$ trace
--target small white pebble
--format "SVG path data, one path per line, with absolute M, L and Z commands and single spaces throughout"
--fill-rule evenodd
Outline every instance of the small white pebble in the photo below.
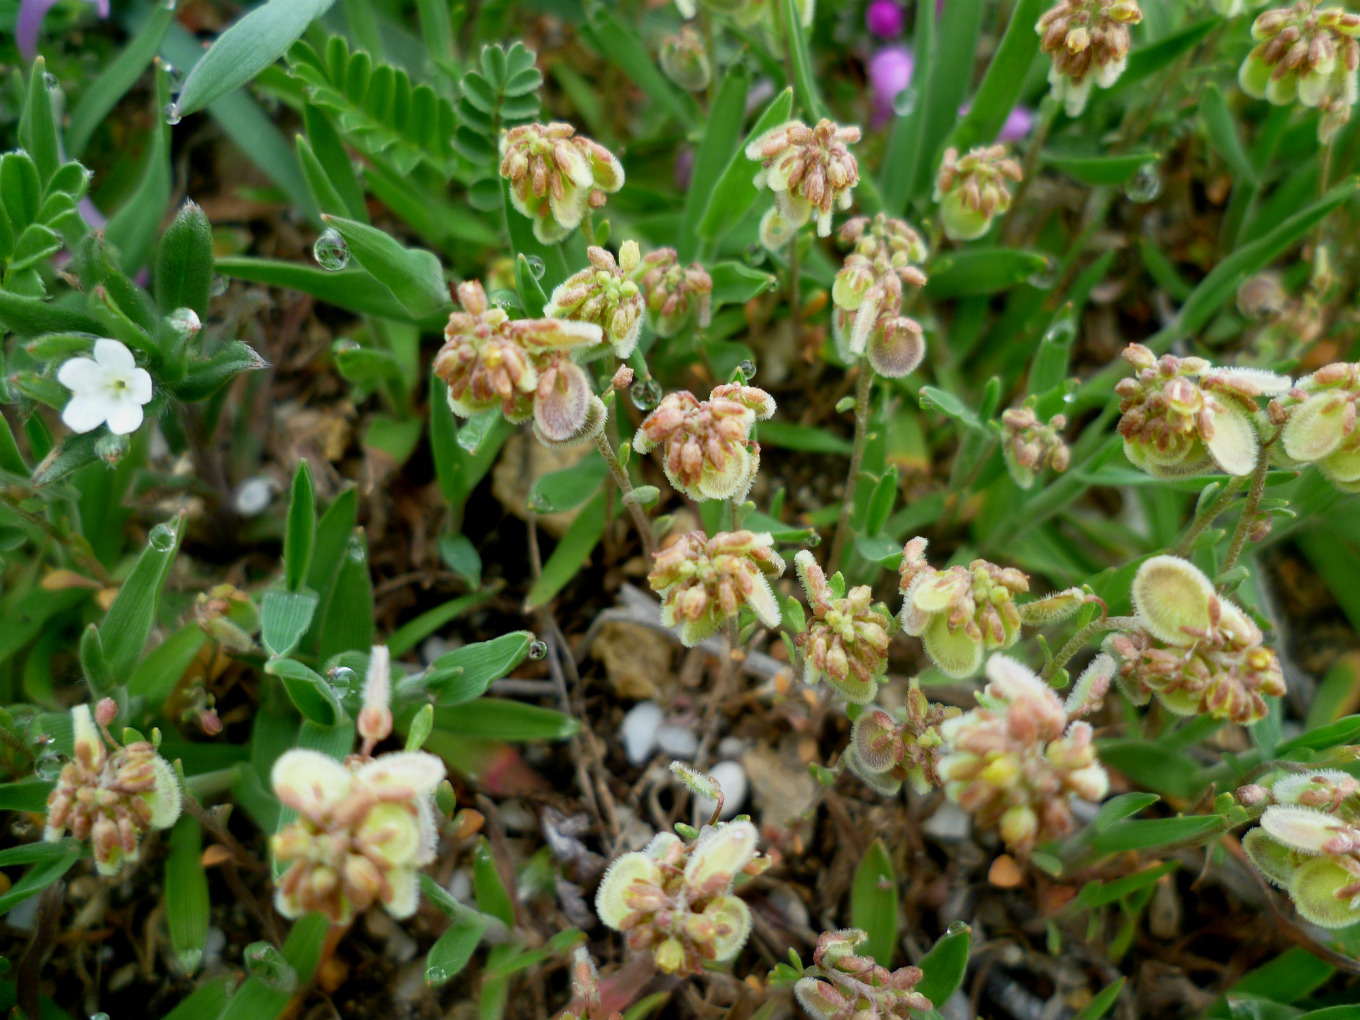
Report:
M 737 761 L 725 760 L 717 763 L 706 773 L 718 783 L 724 794 L 723 806 L 719 817 L 725 819 L 736 815 L 747 796 L 748 782 L 744 768 Z M 696 798 L 695 807 L 696 817 L 703 821 L 707 820 L 711 815 L 717 803 L 706 798 Z
M 420 655 L 423 663 L 429 665 L 446 653 L 453 650 L 454 646 L 447 640 L 437 635 L 432 635 L 425 640 L 420 647 Z
M 956 804 L 945 800 L 924 823 L 922 828 L 925 833 L 939 840 L 948 842 L 959 841 L 966 839 L 971 830 L 971 816 Z
M 246 517 L 256 516 L 264 512 L 273 500 L 275 484 L 272 478 L 264 475 L 258 475 L 248 479 L 239 486 L 234 497 L 234 509 L 239 516 Z
M 698 739 L 690 729 L 681 725 L 669 724 L 660 727 L 656 732 L 656 745 L 669 758 L 691 759 L 698 750 Z
M 637 766 L 643 764 L 648 760 L 658 741 L 658 733 L 664 714 L 660 706 L 650 701 L 643 701 L 634 706 L 624 717 L 620 733 L 626 756 L 630 764 Z

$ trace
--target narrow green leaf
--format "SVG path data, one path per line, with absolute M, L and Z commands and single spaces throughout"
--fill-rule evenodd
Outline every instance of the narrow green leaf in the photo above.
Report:
M 1204 121 L 1207 137 L 1212 147 L 1238 178 L 1252 186 L 1260 185 L 1256 170 L 1242 143 L 1233 116 L 1222 93 L 1216 84 L 1210 82 L 1205 85 L 1201 93 L 1199 112 Z
M 370 222 L 363 191 L 352 162 L 341 138 L 330 118 L 316 105 L 308 102 L 303 108 L 303 118 L 309 146 L 328 183 L 342 200 L 343 208 L 333 211 L 364 223 Z
M 687 129 L 695 128 L 702 119 L 698 107 L 692 97 L 676 88 L 659 70 L 655 61 L 635 33 L 606 5 L 592 7 L 587 22 L 581 26 L 582 33 L 600 55 L 618 66 L 658 105 L 674 117 Z
M 569 511 L 578 507 L 598 491 L 608 474 L 608 468 L 603 459 L 597 452 L 592 451 L 580 462 L 569 468 L 543 475 L 534 482 L 528 498 L 528 508 L 538 513 L 551 513 Z
M 1101 1020 L 1109 1011 L 1117 1001 L 1127 980 L 1122 975 L 1118 980 L 1104 989 L 1093 998 L 1073 1020 Z
M 24 106 L 19 126 L 19 140 L 22 147 L 34 160 L 42 184 L 45 188 L 62 162 L 58 133 L 53 108 L 52 92 L 47 83 L 48 74 L 44 57 L 36 56 L 31 69 Z
M 394 294 L 409 313 L 420 319 L 436 314 L 452 303 L 439 259 L 433 253 L 420 249 L 406 248 L 385 232 L 358 221 L 323 214 L 323 222 L 337 230 L 347 243 L 355 259 Z
M 109 219 L 103 234 L 119 254 L 119 265 L 124 273 L 132 275 L 147 262 L 171 197 L 171 176 L 169 146 L 169 129 L 160 112 L 169 94 L 168 76 L 164 62 L 156 63 L 154 102 L 154 126 L 150 133 L 150 142 L 138 185 L 120 208 Z
M 754 269 L 740 262 L 728 261 L 717 263 L 711 267 L 710 273 L 713 283 L 711 300 L 714 310 L 724 305 L 733 304 L 740 305 L 773 289 L 777 284 L 776 278 L 771 274 Z
M 178 116 L 189 115 L 239 88 L 283 55 L 302 34 L 310 23 L 325 13 L 335 0 L 269 0 L 245 15 L 223 32 L 190 71 L 175 102 Z
M 157 254 L 155 281 L 156 301 L 165 314 L 182 307 L 191 308 L 206 322 L 212 278 L 214 274 L 214 254 L 211 226 L 201 208 L 191 201 L 187 200 L 161 238 Z
M 29 863 L 34 865 L 0 897 L 0 913 L 7 912 L 18 904 L 41 891 L 62 877 L 83 855 L 84 845 L 81 841 L 67 839 L 52 843 L 44 842 L 16 847 L 0 852 L 0 868 Z
M 886 847 L 880 839 L 875 839 L 868 848 L 855 873 L 851 890 L 851 926 L 865 931 L 869 937 L 863 951 L 884 967 L 891 968 L 895 950 L 899 924 L 899 898 L 896 879 Z
M 999 135 L 1020 96 L 1016 84 L 1023 81 L 1039 50 L 1040 37 L 1033 29 L 1044 9 L 1044 0 L 1019 0 L 1011 14 L 1010 19 L 967 113 L 954 128 L 944 147 L 954 147 L 962 152 L 979 145 L 991 144 Z
M 431 665 L 429 673 L 422 681 L 423 688 L 437 695 L 439 705 L 445 707 L 460 705 L 482 696 L 493 682 L 507 675 L 524 660 L 535 635 L 528 631 L 515 631 L 488 641 L 466 645 L 438 657 Z
M 493 586 L 487 590 L 475 591 L 451 600 L 422 614 L 398 628 L 388 639 L 387 644 L 392 657 L 398 657 L 413 648 L 430 635 L 439 630 L 452 620 L 494 597 L 497 589 Z
M 723 77 L 712 107 L 709 111 L 703 137 L 697 149 L 689 188 L 686 193 L 681 233 L 677 245 L 681 262 L 687 262 L 697 254 L 698 236 L 697 232 L 700 220 L 724 169 L 738 152 L 746 101 L 750 85 L 750 74 L 744 63 L 729 68 Z
M 413 317 L 391 291 L 364 268 L 354 267 L 336 271 L 329 271 L 295 262 L 254 258 L 246 256 L 229 256 L 216 260 L 217 271 L 228 277 L 290 289 L 309 294 L 325 303 L 353 312 L 408 322 L 414 321 Z M 4 319 L 4 307 L 0 301 L 0 320 Z
M 786 52 L 792 75 L 792 82 L 799 104 L 807 119 L 814 123 L 826 115 L 819 96 L 808 50 L 802 18 L 803 4 L 796 0 L 779 0 L 782 8 L 782 26 L 784 31 Z
M 374 643 L 374 601 L 368 561 L 366 538 L 361 529 L 356 529 L 349 539 L 328 599 L 324 603 L 319 621 L 320 633 L 319 660 L 324 662 L 343 651 L 356 650 L 368 651 Z
M 1212 815 L 1208 816 L 1189 816 L 1163 819 L 1127 820 L 1119 822 L 1097 836 L 1092 843 L 1093 852 L 1100 854 L 1110 854 L 1124 851 L 1159 847 L 1191 839 L 1221 827 L 1223 816 Z
M 444 984 L 464 970 L 477 946 L 487 923 L 476 911 L 463 909 L 455 917 L 453 922 L 430 949 L 426 959 L 425 980 L 427 985 L 433 988 Z
M 111 695 L 114 684 L 109 665 L 102 644 L 98 627 L 91 622 L 80 636 L 79 655 L 82 671 L 91 688 L 91 692 L 96 699 Z
M 918 984 L 916 990 L 927 997 L 937 1008 L 945 1003 L 962 984 L 966 972 L 971 946 L 972 928 L 961 922 L 953 922 L 918 965 L 923 973 L 922 979 Z
M 199 985 L 164 1016 L 162 1020 L 218 1020 L 230 997 L 229 978 L 226 974 Z
M 514 899 L 504 883 L 485 839 L 478 842 L 474 857 L 473 885 L 477 906 L 480 911 L 500 920 L 509 928 L 513 928 L 515 921 Z
M 589 557 L 602 536 L 607 522 L 604 493 L 600 492 L 585 506 L 559 541 L 543 567 L 542 573 L 532 587 L 525 601 L 526 611 L 536 608 L 553 599 L 577 573 Z
M 315 490 L 309 463 L 305 457 L 299 459 L 292 486 L 284 545 L 285 583 L 289 590 L 295 592 L 302 586 L 310 566 L 316 535 Z
M 209 927 L 210 907 L 207 877 L 201 862 L 202 842 L 200 824 L 193 818 L 187 815 L 180 818 L 170 833 L 170 852 L 165 864 L 165 902 L 171 949 L 184 973 L 193 974 L 202 962 Z
M 120 588 L 98 630 L 113 684 L 126 683 L 143 652 L 155 621 L 160 593 L 182 539 L 184 517 L 183 513 L 169 521 L 158 524 L 151 529 L 147 545 L 127 579 Z
M 790 87 L 776 96 L 758 119 L 747 137 L 732 156 L 714 187 L 699 222 L 698 233 L 703 242 L 705 251 L 715 251 L 719 241 L 744 218 L 756 202 L 757 194 L 754 180 L 758 165 L 745 157 L 745 148 L 754 139 L 790 119 L 793 102 L 793 92 Z
M 924 292 L 933 300 L 996 293 L 1024 282 L 1047 267 L 1049 258 L 1043 254 L 1006 248 L 975 247 L 961 250 L 954 249 L 936 256 L 927 266 L 928 281 Z
M 265 593 L 261 601 L 261 641 L 271 656 L 284 656 L 289 654 L 297 645 L 310 626 L 320 598 L 315 592 L 308 590 L 288 591 L 273 589 Z
M 137 665 L 127 682 L 128 694 L 143 697 L 152 705 L 164 704 L 206 641 L 207 635 L 197 622 L 190 622 L 180 628 L 164 640 Z
M 266 672 L 280 679 L 292 703 L 305 718 L 323 727 L 332 727 L 344 719 L 345 712 L 337 694 L 325 678 L 296 660 L 285 658 L 275 658 L 266 663 Z
M 576 718 L 554 710 L 509 700 L 482 698 L 453 708 L 435 708 L 435 730 L 447 734 L 511 741 L 550 740 L 566 739 L 580 730 L 580 722 Z
M 1046 151 L 1042 156 L 1042 161 L 1080 182 L 1095 186 L 1119 186 L 1146 164 L 1159 162 L 1161 157 L 1159 153 L 1147 151 L 1113 155 L 1080 156 Z

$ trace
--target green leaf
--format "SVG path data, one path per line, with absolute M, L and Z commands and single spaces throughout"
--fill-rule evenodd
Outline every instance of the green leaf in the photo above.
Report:
M 127 579 L 120 588 L 98 630 L 113 682 L 118 685 L 127 682 L 143 652 L 155 621 L 160 593 L 182 539 L 184 517 L 182 513 L 170 521 L 155 525 L 150 532 L 147 545 Z
M 875 839 L 870 845 L 855 872 L 851 890 L 851 925 L 866 932 L 869 937 L 863 951 L 884 967 L 892 967 L 899 925 L 899 899 L 896 879 L 886 847 L 881 839 Z
M 1223 20 L 1215 15 L 1200 20 L 1179 31 L 1147 45 L 1136 48 L 1129 53 L 1125 69 L 1117 82 L 1105 94 L 1110 95 L 1123 91 L 1166 68 L 1180 56 L 1194 47 L 1217 26 L 1223 24 Z
M 1078 1013 L 1074 1020 L 1101 1020 L 1117 1001 L 1127 980 L 1122 975 L 1118 980 L 1101 991 Z
M 991 144 L 999 135 L 1020 96 L 1017 83 L 1023 81 L 1038 52 L 1041 38 L 1033 29 L 1045 7 L 1044 0 L 1019 0 L 1011 14 L 1006 29 L 988 66 L 967 113 L 954 128 L 944 146 L 964 152 L 975 146 Z
M 180 400 L 189 403 L 207 399 L 244 372 L 264 370 L 269 364 L 250 346 L 239 340 L 233 340 L 207 359 L 195 359 L 190 362 L 181 381 L 169 387 Z
M 543 475 L 535 481 L 528 499 L 528 508 L 538 513 L 550 513 L 574 510 L 596 493 L 608 474 L 608 467 L 599 453 L 593 451 L 572 467 Z
M 1140 812 L 1141 811 L 1161 799 L 1157 794 L 1132 792 L 1114 797 L 1103 803 L 1090 824 L 1092 830 L 1096 833 L 1104 832 L 1115 824 Z
M 782 8 L 781 20 L 784 33 L 785 50 L 794 88 L 801 108 L 808 119 L 814 122 L 826 116 L 819 96 L 808 50 L 802 18 L 802 4 L 797 0 L 778 0 Z
M 973 411 L 967 407 L 953 394 L 931 386 L 921 387 L 919 395 L 920 406 L 924 410 L 935 410 L 955 420 L 965 427 L 974 430 L 982 430 L 983 426 Z
M 293 592 L 299 591 L 304 582 L 310 565 L 316 536 L 315 491 L 309 461 L 305 457 L 299 459 L 292 486 L 284 545 L 285 581 L 287 588 Z
M 82 633 L 79 648 L 79 657 L 83 673 L 95 698 L 101 698 L 111 694 L 114 683 L 102 644 L 98 627 L 91 622 Z
M 82 332 L 103 335 L 103 327 L 99 321 L 81 312 L 58 306 L 42 298 L 29 297 L 0 289 L 0 324 L 8 331 L 21 336 L 33 336 L 54 332 Z
M 7 912 L 18 904 L 41 891 L 56 881 L 80 859 L 84 852 L 84 843 L 74 839 L 64 839 L 57 842 L 42 842 L 14 847 L 0 852 L 0 868 L 30 863 L 34 865 L 0 897 L 0 913 Z
M 773 275 L 752 268 L 740 262 L 728 261 L 711 266 L 710 274 L 713 282 L 711 301 L 714 309 L 730 304 L 741 305 L 759 295 L 769 292 L 778 284 Z
M 580 730 L 580 722 L 576 718 L 554 710 L 514 701 L 486 698 L 481 698 L 453 708 L 435 708 L 435 730 L 448 734 L 514 741 L 566 739 Z
M 932 259 L 926 268 L 928 280 L 924 291 L 932 300 L 997 293 L 1023 282 L 1047 268 L 1049 258 L 1041 253 L 1004 248 L 973 247 L 966 249 L 953 249 Z
M 1253 186 L 1260 185 L 1256 169 L 1241 142 L 1233 116 L 1222 93 L 1216 84 L 1209 82 L 1202 88 L 1199 111 L 1205 125 L 1206 134 L 1211 146 L 1239 179 Z
M 319 658 L 323 663 L 342 651 L 359 650 L 367 652 L 374 644 L 374 600 L 368 562 L 366 538 L 362 529 L 356 529 L 349 539 L 332 587 L 318 622 L 320 631 Z
M 364 268 L 354 267 L 336 271 L 329 271 L 295 262 L 288 262 L 242 256 L 229 256 L 216 260 L 217 271 L 227 277 L 295 290 L 312 296 L 323 302 L 348 311 L 406 322 L 416 321 L 391 291 Z M 0 302 L 0 320 L 4 319 L 4 304 Z
M 269 0 L 240 19 L 222 33 L 190 71 L 175 102 L 176 113 L 181 116 L 189 115 L 239 88 L 283 55 L 302 34 L 310 23 L 325 13 L 335 0 Z
M 124 203 L 109 219 L 103 234 L 120 255 L 118 263 L 124 273 L 131 275 L 147 262 L 171 197 L 171 180 L 169 127 L 160 113 L 169 93 L 168 74 L 163 63 L 157 62 L 155 75 L 154 112 L 154 126 L 150 133 L 150 142 L 138 185 Z
M 488 427 L 485 439 L 479 443 L 475 452 L 469 452 L 461 442 L 461 434 L 447 400 L 447 388 L 443 381 L 431 373 L 429 407 L 431 452 L 440 489 L 445 499 L 455 511 L 459 512 L 478 484 L 492 466 L 501 447 L 513 430 L 497 410 L 485 420 Z
M 27 92 L 18 132 L 20 145 L 33 158 L 41 183 L 46 186 L 56 172 L 62 161 L 58 133 L 51 92 L 47 84 L 48 75 L 44 58 L 38 55 L 34 60 L 30 73 Z
M 1080 182 L 1085 184 L 1108 187 L 1121 185 L 1144 165 L 1150 163 L 1157 164 L 1161 158 L 1160 153 L 1144 151 L 1117 155 L 1099 156 L 1085 156 L 1046 152 L 1041 156 L 1044 162 Z
M 1300 750 L 1323 751 L 1353 743 L 1355 738 L 1360 734 L 1360 715 L 1350 715 L 1302 734 L 1279 745 L 1275 750 L 1275 757 L 1281 757 Z
M 229 982 L 234 983 L 226 974 L 199 985 L 162 1018 L 162 1020 L 218 1020 L 230 997 Z
M 28 780 L 17 782 L 0 784 L 0 810 L 19 812 L 45 813 L 47 799 L 55 784 L 51 781 L 35 780 Z
M 325 678 L 296 660 L 285 658 L 276 658 L 269 661 L 265 668 L 266 672 L 280 679 L 292 703 L 305 718 L 323 727 L 333 727 L 345 718 L 345 712 L 337 694 Z
M 170 833 L 170 850 L 165 867 L 165 902 L 171 949 L 184 973 L 194 974 L 202 960 L 209 927 L 210 907 L 207 876 L 201 862 L 202 842 L 200 824 L 193 818 L 186 815 L 180 818 Z
M 186 201 L 161 238 L 157 254 L 155 277 L 155 295 L 160 308 L 165 314 L 182 307 L 192 308 L 203 321 L 207 321 L 212 277 L 214 273 L 214 252 L 211 226 L 201 208 L 191 201 Z
M 1173 860 L 1156 865 L 1111 881 L 1094 880 L 1085 884 L 1072 904 L 1074 908 L 1091 910 L 1114 903 L 1150 886 L 1179 867 L 1179 862 Z
M 217 1020 L 278 1020 L 288 1008 L 298 990 L 310 985 L 322 956 L 327 937 L 331 929 L 330 923 L 322 914 L 313 912 L 294 922 L 283 947 L 281 960 L 275 950 L 269 955 L 274 958 L 256 964 L 255 971 L 236 991 Z
M 303 118 L 306 129 L 308 151 L 326 182 L 341 202 L 340 209 L 322 211 L 346 215 L 350 218 L 365 223 L 370 222 L 364 195 L 352 162 L 338 131 L 322 109 L 310 102 L 303 107 Z
M 458 912 L 449 928 L 443 933 L 431 948 L 426 958 L 425 981 L 429 987 L 438 987 L 450 980 L 465 969 L 480 940 L 487 923 L 483 917 L 475 911 L 464 909 Z
M 961 985 L 965 975 L 971 947 L 972 928 L 961 922 L 953 922 L 918 965 L 924 975 L 915 990 L 930 999 L 935 1006 L 942 1006 Z
M 509 928 L 513 928 L 515 923 L 514 900 L 503 882 L 486 840 L 482 839 L 478 843 L 474 856 L 473 887 L 478 909 L 483 913 L 499 919 Z
M 439 259 L 426 250 L 406 248 L 385 232 L 358 221 L 323 214 L 323 222 L 337 230 L 347 243 L 355 259 L 394 294 L 405 308 L 418 320 L 431 316 L 447 308 L 452 303 Z
M 311 590 L 288 591 L 273 589 L 265 593 L 261 601 L 261 642 L 271 656 L 286 656 L 295 648 L 309 628 L 319 601 L 319 596 Z
M 164 640 L 137 665 L 127 683 L 128 693 L 135 697 L 144 697 L 149 704 L 160 705 L 168 698 L 207 640 L 207 635 L 197 622 L 190 622 L 181 627 Z
M 550 601 L 578 572 L 602 537 L 607 521 L 605 509 L 605 495 L 601 491 L 584 507 L 559 541 L 543 567 L 542 572 L 532 587 L 525 601 L 525 610 L 532 610 Z
M 690 185 L 686 193 L 681 232 L 677 243 L 681 262 L 689 261 L 697 252 L 699 222 L 724 169 L 738 152 L 751 74 L 743 62 L 728 68 L 723 77 L 713 104 L 708 113 L 703 137 L 696 151 Z
M 849 457 L 853 450 L 853 445 L 850 440 L 821 428 L 775 420 L 759 423 L 759 437 L 761 444 L 802 452 L 836 454 Z
M 488 641 L 466 645 L 438 657 L 431 665 L 429 674 L 422 680 L 422 687 L 437 695 L 437 703 L 444 707 L 457 706 L 482 696 L 493 682 L 507 675 L 523 661 L 534 638 L 530 631 L 515 631 Z
M 718 242 L 744 218 L 756 202 L 758 192 L 753 181 L 759 165 L 745 157 L 745 147 L 755 138 L 789 120 L 793 102 L 793 90 L 789 88 L 776 96 L 758 119 L 746 139 L 733 154 L 712 190 L 710 198 L 699 221 L 698 232 L 706 251 L 716 250 Z
M 1194 838 L 1220 828 L 1224 818 L 1218 815 L 1139 820 L 1127 820 L 1119 822 L 1097 836 L 1092 842 L 1092 852 L 1103 855 L 1132 850 L 1160 847 Z

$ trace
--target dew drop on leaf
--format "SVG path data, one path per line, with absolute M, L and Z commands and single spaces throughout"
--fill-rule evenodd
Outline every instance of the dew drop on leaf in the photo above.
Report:
M 151 548 L 159 552 L 167 552 L 174 548 L 175 542 L 175 529 L 163 523 L 152 528 L 148 538 L 148 542 Z
M 225 277 L 218 275 L 213 275 L 210 285 L 210 296 L 215 297 L 219 297 L 226 293 L 228 286 L 228 282 Z
M 1046 290 L 1052 288 L 1056 281 L 1056 260 L 1049 255 L 1045 260 L 1043 267 L 1037 270 L 1028 277 L 1026 282 L 1033 288 Z
M 427 969 L 425 975 L 425 980 L 427 985 L 433 987 L 441 985 L 447 981 L 449 977 L 446 970 L 442 967 L 434 966 Z
M 909 116 L 915 109 L 918 99 L 918 91 L 914 88 L 907 88 L 897 93 L 892 102 L 894 112 L 897 116 L 904 117 Z
M 662 389 L 655 380 L 649 379 L 634 384 L 631 388 L 630 393 L 634 406 L 643 411 L 649 411 L 656 407 L 662 397 Z
M 59 80 L 55 74 L 49 72 L 44 75 L 44 87 L 49 90 L 56 90 L 59 86 Z
M 546 642 L 536 639 L 529 644 L 527 651 L 528 657 L 533 660 L 542 660 L 547 654 L 548 649 Z
M 38 778 L 47 781 L 55 781 L 59 776 L 63 766 L 61 756 L 55 751 L 46 751 L 39 755 L 35 763 L 35 772 Z
M 755 362 L 749 358 L 740 362 L 737 369 L 745 381 L 750 381 L 756 376 L 757 370 L 757 366 Z
M 1162 189 L 1162 183 L 1157 164 L 1153 162 L 1148 162 L 1139 167 L 1125 183 L 1124 190 L 1127 197 L 1132 201 L 1138 203 L 1148 203 L 1157 198 Z
M 757 243 L 747 247 L 745 254 L 745 261 L 752 266 L 764 264 L 768 255 L 763 245 Z
M 356 672 L 351 668 L 344 666 L 340 666 L 331 671 L 331 679 L 332 687 L 338 695 L 343 696 L 355 690 L 358 680 Z
M 525 257 L 530 273 L 534 280 L 542 280 L 546 270 L 545 262 L 540 256 L 530 254 Z
M 163 110 L 163 115 L 167 124 L 173 127 L 181 122 L 182 118 L 182 114 L 178 105 L 175 101 L 166 104 Z
M 318 237 L 313 246 L 313 255 L 316 262 L 323 269 L 334 272 L 344 269 L 348 264 L 350 256 L 349 248 L 343 237 L 334 228 L 328 228 Z
M 89 1015 L 89 1020 L 109 1020 L 109 1015 L 104 1012 L 96 1012 Z

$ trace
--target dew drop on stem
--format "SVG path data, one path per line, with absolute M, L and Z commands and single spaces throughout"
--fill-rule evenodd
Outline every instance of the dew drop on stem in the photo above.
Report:
M 346 240 L 333 228 L 328 228 L 318 237 L 313 246 L 313 256 L 317 264 L 325 270 L 332 272 L 342 270 L 348 265 L 350 253 Z

